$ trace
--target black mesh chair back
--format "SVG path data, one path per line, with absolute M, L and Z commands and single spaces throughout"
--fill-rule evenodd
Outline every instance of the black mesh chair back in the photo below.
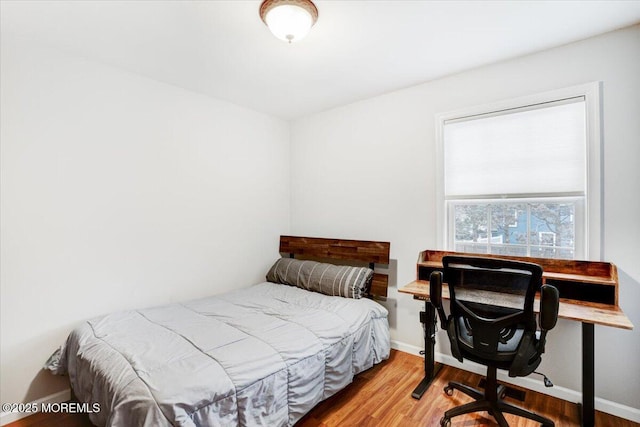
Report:
M 536 264 L 488 258 L 447 257 L 443 258 L 444 280 L 449 286 L 454 333 L 461 354 L 457 355 L 482 363 L 494 362 L 500 367 L 505 367 L 513 361 L 524 334 L 533 336 L 537 330 L 534 302 L 536 292 L 540 290 L 542 282 L 542 268 Z

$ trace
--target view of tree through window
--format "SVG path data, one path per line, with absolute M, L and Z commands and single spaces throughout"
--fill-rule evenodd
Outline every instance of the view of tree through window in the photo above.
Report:
M 507 202 L 497 201 L 475 202 L 457 202 L 453 204 L 454 226 L 454 251 L 552 258 L 573 259 L 575 255 L 576 237 L 576 203 L 572 201 L 554 202 Z

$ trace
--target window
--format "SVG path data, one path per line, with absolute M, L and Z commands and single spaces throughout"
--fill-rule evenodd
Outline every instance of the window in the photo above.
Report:
M 599 85 L 595 83 L 521 99 L 441 115 L 437 117 L 439 158 L 438 172 L 440 244 L 453 251 L 570 259 L 600 259 L 600 180 Z
M 449 207 L 452 217 L 452 250 L 463 252 L 500 254 L 505 255 L 571 259 L 581 258 L 582 236 L 575 230 L 581 228 L 583 215 L 576 213 L 582 211 L 583 198 L 579 197 L 569 198 L 558 197 L 544 200 L 536 199 L 513 201 L 490 200 L 460 201 L 451 201 Z

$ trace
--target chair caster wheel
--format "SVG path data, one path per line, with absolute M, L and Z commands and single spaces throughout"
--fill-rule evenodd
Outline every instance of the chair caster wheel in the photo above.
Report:
M 453 394 L 454 388 L 450 386 L 446 386 L 444 389 L 445 394 L 448 396 L 453 396 Z
M 450 427 L 451 425 L 451 421 L 448 417 L 444 416 L 446 417 L 441 418 L 440 422 L 440 426 L 445 427 Z

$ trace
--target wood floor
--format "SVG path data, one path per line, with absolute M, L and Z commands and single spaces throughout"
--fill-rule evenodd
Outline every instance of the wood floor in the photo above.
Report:
M 439 420 L 447 409 L 472 400 L 457 390 L 451 398 L 443 393 L 443 388 L 450 379 L 476 386 L 482 378 L 477 375 L 446 366 L 440 372 L 435 381 L 420 400 L 413 399 L 410 394 L 423 376 L 423 358 L 397 351 L 392 351 L 390 359 L 357 376 L 351 385 L 331 398 L 321 403 L 296 424 L 297 427 L 380 426 L 424 427 L 439 426 Z M 557 427 L 579 427 L 578 405 L 527 390 L 524 403 L 509 399 L 513 403 L 527 408 L 554 420 Z M 91 427 L 87 416 L 75 414 L 37 414 L 10 424 L 6 427 Z M 496 426 L 494 419 L 485 412 L 452 418 L 452 427 Z M 640 427 L 640 424 L 602 413 L 596 412 L 596 427 Z M 505 415 L 511 427 L 539 427 L 537 423 L 513 416 Z

